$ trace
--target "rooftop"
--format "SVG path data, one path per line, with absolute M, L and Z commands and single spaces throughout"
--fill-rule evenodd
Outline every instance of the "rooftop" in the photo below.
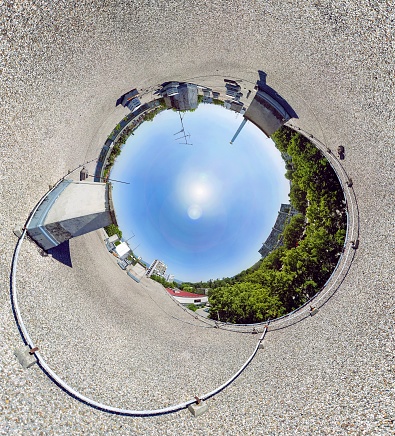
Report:
M 206 297 L 204 296 L 206 295 L 191 293 L 180 290 L 175 290 L 168 288 L 166 288 L 167 291 L 171 296 L 176 297 L 190 298 L 193 299 Z

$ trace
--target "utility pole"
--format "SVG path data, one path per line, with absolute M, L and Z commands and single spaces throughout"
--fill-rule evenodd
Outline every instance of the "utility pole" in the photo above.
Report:
M 135 235 L 132 231 L 133 235 L 124 242 L 126 242 L 133 238 L 134 236 L 135 238 Z
M 234 144 L 233 143 L 237 137 L 240 132 L 243 128 L 247 121 L 247 120 L 245 117 L 238 129 L 230 142 L 230 144 Z

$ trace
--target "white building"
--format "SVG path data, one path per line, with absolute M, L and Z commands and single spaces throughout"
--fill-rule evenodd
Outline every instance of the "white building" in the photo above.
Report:
M 130 265 L 126 270 L 129 277 L 130 277 L 138 283 L 139 283 L 144 276 L 146 272 L 146 268 L 144 268 L 141 264 L 137 263 L 135 264 L 137 265 Z
M 121 259 L 125 259 L 131 254 L 131 250 L 129 246 L 126 242 L 123 242 L 114 248 L 116 249 L 114 250 L 119 257 Z
M 198 294 L 186 292 L 178 289 L 172 290 L 174 289 L 166 288 L 167 292 L 177 301 L 181 304 L 186 305 L 191 304 L 198 305 L 202 305 L 208 303 L 208 297 L 205 295 Z
M 147 271 L 147 275 L 149 278 L 152 274 L 164 277 L 167 269 L 167 267 L 162 261 L 155 259 L 151 264 Z
M 166 281 L 170 283 L 173 282 L 173 281 L 175 277 L 175 276 L 171 274 L 168 274 L 166 278 Z

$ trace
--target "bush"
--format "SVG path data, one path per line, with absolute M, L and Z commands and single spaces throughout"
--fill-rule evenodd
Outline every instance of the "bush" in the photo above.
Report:
M 199 307 L 194 304 L 188 304 L 186 307 L 190 310 L 195 312 L 198 308 Z
M 150 278 L 155 281 L 156 281 L 166 288 L 170 288 L 172 289 L 177 288 L 177 283 L 175 282 L 170 282 L 166 281 L 163 277 L 153 274 L 152 274 Z
M 283 239 L 283 245 L 288 249 L 295 247 L 300 239 L 301 239 L 305 224 L 305 220 L 303 214 L 298 214 L 293 216 L 288 224 L 285 228 L 282 235 Z
M 116 234 L 120 240 L 122 237 L 122 231 L 118 228 L 119 227 L 113 224 L 110 224 L 110 225 L 104 228 L 108 236 L 110 237 Z
M 346 231 L 346 214 L 343 191 L 335 173 L 320 151 L 304 137 L 288 128 L 284 127 L 271 136 L 277 147 L 286 157 L 291 156 L 286 176 L 291 181 L 290 202 L 300 213 L 292 218 L 284 229 L 282 236 L 284 245 L 274 250 L 255 268 L 244 271 L 232 278 L 212 281 L 213 286 L 209 294 L 209 299 L 213 313 L 218 311 L 221 321 L 244 323 L 259 322 L 295 309 L 306 301 L 322 288 L 335 267 L 344 243 Z

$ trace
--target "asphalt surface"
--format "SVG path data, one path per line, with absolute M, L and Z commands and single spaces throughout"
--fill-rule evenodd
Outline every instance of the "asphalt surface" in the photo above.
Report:
M 1 206 L 1 258 L 0 335 L 3 353 L 0 359 L 0 434 L 233 434 L 394 434 L 394 425 L 394 195 L 394 10 L 391 2 L 320 1 L 272 2 L 218 1 L 114 2 L 87 1 L 58 3 L 5 1 L 0 4 L 2 80 L 0 186 Z M 257 70 L 265 70 L 268 83 L 289 102 L 300 118 L 291 123 L 311 134 L 334 152 L 340 144 L 346 148 L 342 167 L 352 179 L 358 213 L 359 246 L 337 290 L 315 316 L 266 335 L 265 346 L 242 375 L 228 388 L 208 402 L 210 411 L 196 419 L 186 411 L 155 418 L 130 418 L 106 414 L 81 403 L 64 393 L 36 366 L 24 371 L 12 353 L 22 343 L 11 309 L 9 292 L 11 263 L 16 240 L 12 232 L 15 225 L 23 225 L 35 204 L 58 179 L 77 166 L 98 156 L 106 138 L 128 111 L 114 106 L 118 97 L 134 87 L 148 92 L 167 80 L 189 80 L 199 84 L 234 77 L 253 84 L 258 78 Z M 228 379 L 251 354 L 257 336 L 206 328 L 171 301 L 156 284 L 137 285 L 109 259 L 99 232 L 70 241 L 71 266 L 49 257 L 42 257 L 33 242 L 24 241 L 18 265 L 17 285 L 21 312 L 30 334 L 48 363 L 62 378 L 85 395 L 114 406 L 141 409 L 164 407 L 206 392 Z

